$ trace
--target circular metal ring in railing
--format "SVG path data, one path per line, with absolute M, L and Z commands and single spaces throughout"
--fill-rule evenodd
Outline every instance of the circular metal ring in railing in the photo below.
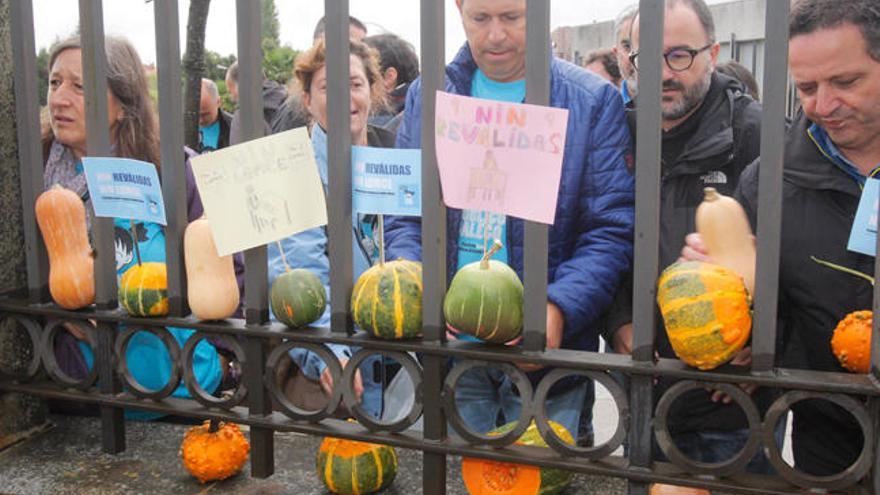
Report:
M 658 444 L 665 455 L 674 463 L 687 469 L 691 472 L 719 477 L 728 475 L 743 470 L 759 449 L 761 437 L 761 421 L 760 414 L 750 396 L 736 385 L 725 383 L 712 383 L 687 380 L 678 382 L 669 388 L 659 401 L 655 412 L 654 429 Z M 716 389 L 726 394 L 741 407 L 746 417 L 750 433 L 748 439 L 742 449 L 735 455 L 727 460 L 715 463 L 707 463 L 695 461 L 685 455 L 676 445 L 668 429 L 668 418 L 671 407 L 675 400 L 690 390 L 702 390 L 706 388 Z
M 525 373 L 512 364 L 471 360 L 466 360 L 456 364 L 448 374 L 444 383 L 443 397 L 442 398 L 448 422 L 459 435 L 470 443 L 501 447 L 513 444 L 526 430 L 530 424 L 533 414 L 531 409 L 533 393 L 531 384 Z M 518 390 L 522 406 L 521 412 L 515 428 L 505 434 L 496 436 L 483 435 L 470 428 L 465 422 L 459 413 L 455 399 L 455 388 L 462 375 L 474 368 L 484 368 L 500 370 L 511 380 Z
M 818 488 L 835 491 L 854 485 L 867 475 L 871 466 L 871 454 L 874 437 L 872 420 L 865 406 L 851 397 L 840 394 L 832 394 L 803 391 L 789 391 L 777 399 L 768 410 L 765 416 L 765 424 L 763 434 L 768 459 L 780 475 L 792 484 L 807 488 Z M 795 403 L 812 399 L 828 401 L 848 411 L 855 418 L 861 429 L 864 437 L 863 449 L 855 462 L 846 469 L 834 475 L 828 476 L 817 476 L 803 473 L 793 468 L 783 459 L 779 448 L 774 439 L 773 428 Z
M 334 383 L 338 383 L 342 378 L 343 371 L 337 357 L 324 345 L 288 341 L 274 348 L 267 358 L 264 377 L 264 384 L 271 395 L 281 407 L 281 412 L 292 419 L 305 421 L 316 422 L 332 415 L 338 408 L 342 398 L 342 387 L 334 387 L 326 405 L 322 409 L 314 410 L 305 410 L 294 405 L 285 395 L 276 382 L 275 377 L 276 369 L 291 349 L 299 348 L 312 352 L 322 359 L 330 371 Z
M 51 379 L 65 387 L 74 388 L 80 390 L 86 390 L 93 386 L 98 376 L 97 365 L 92 366 L 85 378 L 78 380 L 69 376 L 65 371 L 61 370 L 55 356 L 55 338 L 60 331 L 67 331 L 64 327 L 65 323 L 73 325 L 84 334 L 86 343 L 91 347 L 92 354 L 96 356 L 96 337 L 94 327 L 84 322 L 77 320 L 54 319 L 48 322 L 43 334 L 42 345 L 42 359 L 47 373 Z
M 142 327 L 130 326 L 124 329 L 117 338 L 114 346 L 117 363 L 117 370 L 127 390 L 137 397 L 160 400 L 171 395 L 177 387 L 180 381 L 180 348 L 178 342 L 166 328 L 147 326 Z M 166 384 L 160 389 L 152 389 L 142 386 L 132 374 L 128 366 L 127 353 L 128 345 L 132 337 L 139 332 L 147 332 L 160 339 L 169 353 L 171 364 L 170 376 Z
M 203 340 L 210 337 L 221 339 L 232 351 L 242 370 L 246 370 L 246 356 L 244 350 L 236 339 L 226 335 L 212 335 L 202 332 L 196 332 L 189 337 L 184 345 L 181 365 L 184 383 L 193 398 L 206 407 L 214 407 L 229 409 L 241 403 L 247 395 L 248 391 L 243 379 L 244 372 L 242 378 L 236 386 L 233 393 L 225 398 L 216 397 L 208 392 L 201 386 L 193 373 L 193 363 L 196 346 Z
M 415 424 L 421 415 L 423 410 L 422 395 L 422 386 L 421 368 L 414 358 L 408 354 L 399 352 L 373 351 L 366 349 L 360 349 L 349 361 L 343 371 L 343 395 L 344 403 L 358 422 L 371 431 L 400 432 Z M 365 359 L 377 354 L 385 358 L 392 359 L 398 362 L 402 368 L 399 372 L 407 372 L 412 382 L 414 391 L 414 399 L 413 406 L 405 417 L 396 421 L 383 421 L 373 418 L 362 406 L 354 393 L 353 384 L 356 370 Z
M 554 369 L 543 378 L 537 387 L 534 400 L 535 421 L 542 436 L 550 447 L 565 455 L 585 457 L 591 459 L 597 459 L 605 457 L 614 452 L 624 442 L 629 422 L 629 410 L 628 401 L 625 393 L 618 383 L 607 373 L 580 370 L 560 369 Z M 590 447 L 579 447 L 564 442 L 550 427 L 546 411 L 546 397 L 552 387 L 560 380 L 569 376 L 582 376 L 602 384 L 610 393 L 618 409 L 618 422 L 614 433 L 610 439 L 601 445 Z M 576 438 L 577 432 L 571 432 Z
M 41 337 L 40 339 L 41 327 L 34 319 L 20 315 L 9 315 L 4 317 L 0 321 L 5 320 L 13 320 L 19 324 L 26 332 L 31 342 L 32 350 L 30 362 L 26 370 L 22 373 L 6 372 L 0 367 L 0 376 L 9 378 L 15 380 L 31 380 L 36 377 L 40 370 L 41 358 Z

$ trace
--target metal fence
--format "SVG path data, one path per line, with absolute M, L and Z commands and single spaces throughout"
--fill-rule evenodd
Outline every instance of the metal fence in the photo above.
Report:
M 447 456 L 460 455 L 562 468 L 583 473 L 626 478 L 632 493 L 647 493 L 648 483 L 658 481 L 739 493 L 790 493 L 806 489 L 839 490 L 859 483 L 880 494 L 880 457 L 875 457 L 879 370 L 875 363 L 869 376 L 774 368 L 787 53 L 788 0 L 767 1 L 764 120 L 762 133 L 757 281 L 751 370 L 725 367 L 713 372 L 699 372 L 673 359 L 654 359 L 656 277 L 658 273 L 661 50 L 664 6 L 662 0 L 641 0 L 643 53 L 641 61 L 637 148 L 634 349 L 632 356 L 545 349 L 548 227 L 528 222 L 525 237 L 525 339 L 522 348 L 485 347 L 474 343 L 446 342 L 442 306 L 446 285 L 446 211 L 441 200 L 434 142 L 434 91 L 444 86 L 444 1 L 421 0 L 423 191 L 424 337 L 415 341 L 378 341 L 353 330 L 348 297 L 352 286 L 350 149 L 348 71 L 348 0 L 324 0 L 327 18 L 330 191 L 328 200 L 332 307 L 332 327 L 298 332 L 268 321 L 267 259 L 265 247 L 246 252 L 246 319 L 204 323 L 188 316 L 181 239 L 186 222 L 184 182 L 183 133 L 178 6 L 177 0 L 155 0 L 163 192 L 169 212 L 167 234 L 170 317 L 158 319 L 133 319 L 117 308 L 111 219 L 95 219 L 92 228 L 98 255 L 96 261 L 97 304 L 90 310 L 69 312 L 52 305 L 48 296 L 46 255 L 34 221 L 33 204 L 42 186 L 32 1 L 11 1 L 17 110 L 29 295 L 29 300 L 0 299 L 0 316 L 18 321 L 33 343 L 31 364 L 23 374 L 0 376 L 0 389 L 99 405 L 104 452 L 117 453 L 125 449 L 124 407 L 199 418 L 216 418 L 250 425 L 252 477 L 269 477 L 274 471 L 274 431 L 292 431 L 383 443 L 424 452 L 423 492 L 433 494 L 445 493 Z M 784 462 L 773 438 L 773 428 L 794 402 L 819 397 L 847 408 L 860 424 L 866 440 L 862 454 L 850 468 L 832 477 L 815 477 L 796 472 Z M 741 453 L 719 464 L 699 464 L 683 456 L 669 439 L 665 418 L 674 399 L 694 387 L 711 386 L 728 393 L 741 407 L 751 426 L 751 436 Z M 595 379 L 612 394 L 619 416 L 616 433 L 602 445 L 585 449 L 565 444 L 548 429 L 543 402 L 552 383 L 571 374 Z M 519 428 L 509 435 L 488 438 L 464 426 L 456 410 L 453 389 L 462 373 L 473 366 L 497 367 L 509 375 L 520 389 L 523 405 Z M 400 363 L 415 385 L 415 404 L 407 416 L 392 422 L 376 421 L 359 408 L 353 391 L 354 365 L 377 352 Z M 89 155 L 106 156 L 110 150 L 106 117 L 102 1 L 80 0 Z M 281 411 L 272 410 L 272 398 L 283 397 L 272 377 L 284 354 L 293 347 L 311 349 L 325 360 L 337 384 L 325 409 L 307 412 L 282 401 Z M 260 88 L 260 2 L 236 0 L 243 138 L 257 138 L 263 134 Z M 225 340 L 243 366 L 243 380 L 232 396 L 217 399 L 199 388 L 190 369 L 195 344 L 210 335 Z M 133 380 L 124 359 L 127 342 L 139 328 L 161 337 L 176 364 L 167 388 L 147 390 Z M 528 0 L 527 102 L 546 105 L 549 97 L 549 1 Z M 96 356 L 96 369 L 85 380 L 73 380 L 60 371 L 54 357 L 53 344 L 62 322 L 72 322 L 84 329 Z M 785 391 L 762 419 L 752 399 L 735 385 L 742 383 L 773 387 Z M 743 474 L 744 466 L 762 442 L 780 476 L 773 478 Z M 538 449 L 511 445 L 533 417 L 552 449 Z M 541 364 L 556 368 L 534 389 L 513 362 Z M 344 372 L 327 348 L 329 342 L 361 347 Z M 681 379 L 654 406 L 653 376 Z M 166 326 L 197 329 L 181 350 Z M 359 421 L 351 424 L 330 418 L 344 402 Z M 196 400 L 179 400 L 169 395 L 182 378 Z M 651 455 L 652 434 L 672 462 L 653 462 Z M 612 371 L 627 375 L 632 386 L 627 391 L 609 376 Z M 872 363 L 880 362 L 880 339 L 873 340 Z M 628 455 L 613 455 L 628 437 Z M 422 416 L 424 431 L 409 428 Z M 447 374 L 448 358 L 459 360 Z M 412 352 L 422 355 L 421 363 L 407 355 Z

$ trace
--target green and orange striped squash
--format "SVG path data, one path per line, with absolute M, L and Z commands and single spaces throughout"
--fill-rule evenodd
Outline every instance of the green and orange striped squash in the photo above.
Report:
M 325 311 L 327 300 L 325 288 L 319 277 L 307 269 L 298 268 L 287 271 L 279 276 L 273 281 L 270 291 L 270 303 L 272 311 L 276 318 L 287 326 L 294 328 L 300 328 L 306 326 L 319 319 Z
M 147 317 L 166 316 L 169 311 L 167 288 L 167 273 L 166 264 L 161 262 L 149 262 L 134 265 L 124 272 L 119 282 L 118 293 L 119 302 L 131 316 Z
M 359 495 L 373 493 L 389 486 L 393 481 L 397 472 L 397 454 L 391 446 L 327 437 L 322 442 L 316 458 L 316 468 L 318 476 L 331 493 L 343 495 Z
M 358 279 L 352 292 L 351 307 L 354 322 L 359 326 L 376 337 L 384 339 L 401 339 L 412 338 L 420 335 L 422 328 L 422 268 L 421 263 L 399 259 L 394 261 L 378 264 L 365 271 Z
M 562 492 L 571 483 L 572 473 L 565 470 L 502 462 L 466 457 L 462 459 L 462 478 L 470 495 L 552 495 Z M 528 428 L 514 444 L 547 448 L 547 445 L 533 420 Z M 555 434 L 566 443 L 574 445 L 573 437 L 562 425 L 550 420 L 549 425 Z M 516 421 L 497 428 L 488 434 L 492 436 L 504 435 L 516 427 Z
M 702 370 L 711 370 L 730 360 L 748 342 L 752 324 L 750 308 L 751 301 L 744 284 L 743 278 L 731 270 L 718 265 L 694 261 L 674 263 L 664 270 L 658 281 L 657 301 L 663 317 L 670 343 L 678 358 L 687 364 Z
M 483 259 L 464 266 L 455 275 L 445 296 L 443 309 L 447 327 L 456 332 L 461 332 L 489 342 L 503 344 L 521 336 L 523 325 L 523 286 L 515 271 L 503 262 L 489 259 L 502 245 L 496 240 L 494 246 L 484 254 Z

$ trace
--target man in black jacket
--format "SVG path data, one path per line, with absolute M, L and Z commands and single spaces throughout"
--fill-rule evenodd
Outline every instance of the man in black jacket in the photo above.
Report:
M 199 126 L 200 143 L 197 150 L 199 154 L 224 148 L 230 144 L 230 132 L 232 116 L 221 108 L 220 95 L 215 82 L 209 79 L 202 79 L 200 103 Z
M 703 0 L 667 0 L 665 14 L 662 110 L 662 136 L 660 236 L 660 263 L 662 269 L 675 262 L 679 255 L 685 236 L 695 230 L 695 210 L 702 200 L 704 187 L 713 187 L 723 194 L 732 195 L 743 170 L 760 155 L 761 106 L 747 95 L 739 82 L 714 71 L 719 50 L 711 13 Z M 712 463 L 725 461 L 733 457 L 745 443 L 749 433 L 746 419 L 739 407 L 713 391 L 694 390 L 679 398 L 672 407 L 668 421 L 670 431 L 679 449 L 694 461 Z M 603 335 L 617 353 L 628 354 L 632 351 L 632 290 L 630 284 L 620 290 L 607 317 Z M 659 318 L 655 344 L 660 357 L 676 358 Z M 753 472 L 766 473 L 773 472 L 762 451 L 753 458 L 747 469 Z M 639 20 L 636 16 L 632 30 L 632 62 L 637 70 L 639 59 Z M 760 405 L 769 405 L 769 390 L 758 390 L 756 397 Z M 674 381 L 661 378 L 655 400 L 659 398 Z M 748 364 L 748 350 L 735 358 L 738 364 Z M 632 110 L 630 115 L 631 133 L 635 136 L 635 118 Z
M 815 262 L 812 257 L 872 275 L 875 257 L 848 250 L 850 231 L 859 227 L 854 220 L 865 183 L 877 173 L 880 162 L 880 9 L 875 0 L 798 0 L 793 7 L 790 20 L 790 71 L 804 109 L 788 131 L 785 145 L 779 293 L 779 311 L 784 347 L 782 366 L 825 371 L 844 372 L 828 345 L 837 322 L 850 312 L 872 308 L 873 285 L 861 278 L 835 271 Z M 792 445 L 796 469 L 821 477 L 839 473 L 854 463 L 864 446 L 864 438 L 851 413 L 825 400 L 806 400 L 793 405 Z M 754 223 L 757 209 L 757 162 L 743 173 L 737 196 Z M 698 236 L 689 236 L 683 255 L 693 259 L 701 248 Z

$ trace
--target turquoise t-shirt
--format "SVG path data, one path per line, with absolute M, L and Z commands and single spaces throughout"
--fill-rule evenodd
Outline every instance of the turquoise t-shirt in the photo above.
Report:
M 137 264 L 138 253 L 142 262 L 166 262 L 164 229 L 158 224 L 150 222 L 133 222 L 127 219 L 114 218 L 114 236 L 115 240 L 117 276 L 121 277 L 128 269 Z M 144 387 L 154 390 L 160 389 L 168 383 L 172 364 L 171 357 L 162 341 L 151 333 L 138 331 L 130 340 L 126 352 L 127 364 L 132 376 Z M 196 346 L 193 362 L 193 372 L 200 386 L 209 393 L 213 393 L 219 385 L 222 377 L 222 372 L 216 349 L 206 340 L 202 340 Z M 166 327 L 182 349 L 194 330 L 171 327 Z M 160 413 L 127 409 L 124 416 L 129 419 L 149 420 L 164 416 Z M 89 370 L 94 366 L 94 357 L 90 346 L 82 342 L 77 342 Z M 173 397 L 190 398 L 189 392 L 182 381 L 172 394 Z M 125 329 L 125 325 L 120 325 L 119 330 Z M 138 252 L 134 251 L 137 244 Z
M 215 150 L 218 148 L 220 132 L 220 122 L 218 118 L 213 124 L 207 127 L 201 127 L 199 128 L 201 144 L 203 149 L 208 149 Z
M 457 264 L 458 268 L 481 259 L 484 252 L 484 247 L 490 247 L 494 239 L 499 239 L 505 246 L 493 255 L 492 259 L 508 263 L 508 257 L 506 231 L 506 215 L 478 210 L 463 210 L 459 234 Z M 479 98 L 516 103 L 520 103 L 524 100 L 526 93 L 526 83 L 525 79 L 504 83 L 495 81 L 486 76 L 479 68 L 475 73 L 472 82 L 471 96 Z

